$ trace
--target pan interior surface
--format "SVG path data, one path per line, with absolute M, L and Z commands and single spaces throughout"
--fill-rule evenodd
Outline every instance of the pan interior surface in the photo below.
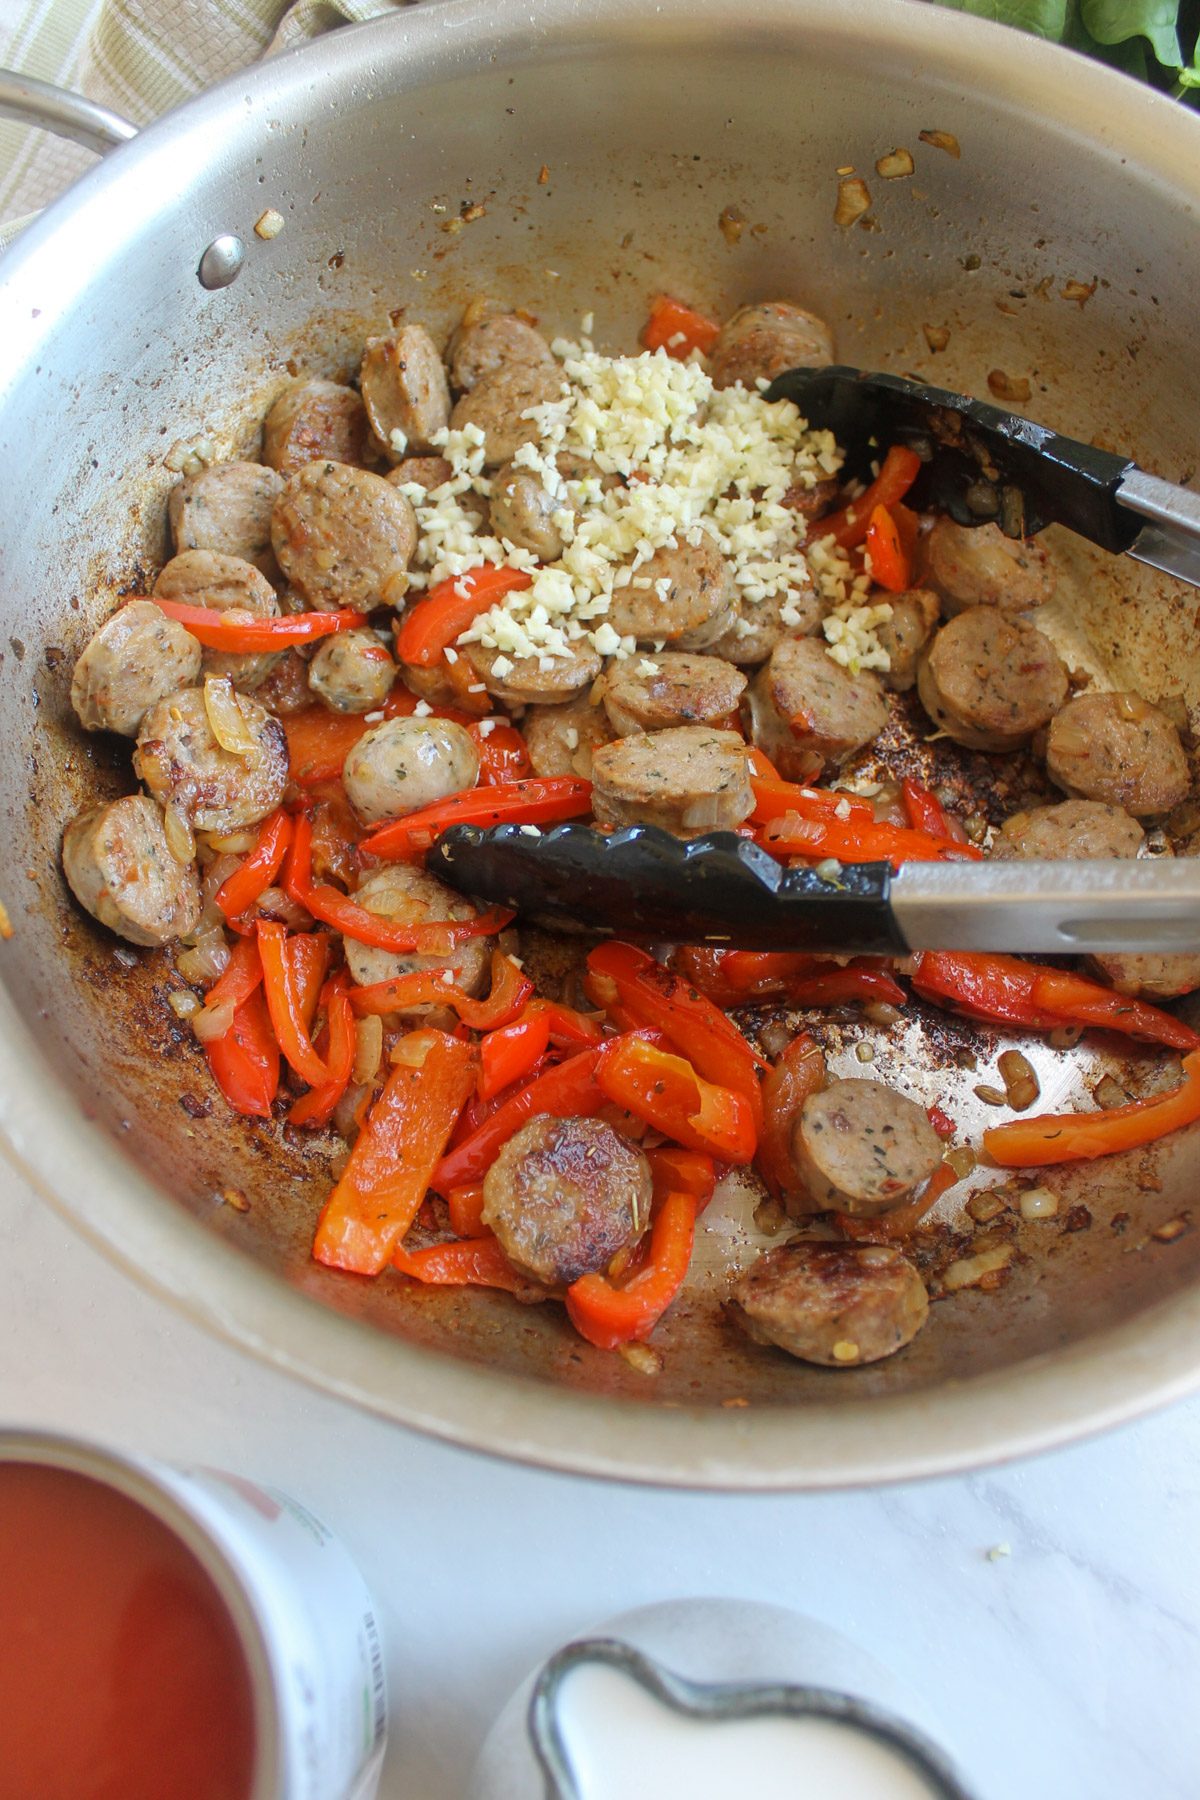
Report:
M 3 947 L 0 1120 L 22 1166 L 87 1233 L 199 1317 L 278 1362 L 399 1419 L 478 1446 L 591 1472 L 731 1487 L 824 1485 L 946 1469 L 1057 1441 L 1188 1389 L 1200 1373 L 1200 1232 L 1154 1233 L 1191 1216 L 1200 1138 L 1185 1131 L 1150 1149 L 1056 1176 L 1057 1220 L 1020 1226 L 1005 1286 L 952 1294 L 907 1351 L 872 1368 L 832 1374 L 747 1343 L 719 1308 L 735 1274 L 769 1241 L 752 1223 L 753 1197 L 730 1181 L 706 1216 L 690 1287 L 654 1338 L 664 1366 L 653 1378 L 578 1341 L 557 1307 L 329 1274 L 308 1254 L 335 1143 L 226 1114 L 190 1034 L 163 1002 L 174 979 L 167 956 L 124 948 L 72 905 L 58 869 L 62 824 L 85 805 L 133 788 L 126 747 L 78 731 L 68 700 L 73 660 L 119 594 L 151 580 L 167 556 L 165 510 L 174 448 L 207 439 L 219 457 L 259 454 L 263 413 L 292 375 L 351 376 L 366 336 L 409 318 L 445 337 L 470 298 L 484 292 L 537 315 L 546 334 L 576 336 L 591 312 L 597 349 L 628 350 L 655 294 L 675 292 L 719 317 L 749 298 L 795 297 L 831 322 L 842 360 L 985 394 L 990 371 L 1030 381 L 1030 414 L 1076 437 L 1120 448 L 1173 481 L 1192 474 L 1200 390 L 1194 295 L 1200 264 L 1200 123 L 1108 71 L 972 19 L 903 3 L 718 5 L 483 7 L 457 0 L 323 39 L 206 94 L 89 175 L 5 257 L 0 293 L 0 712 L 8 753 L 0 773 L 8 850 L 0 888 L 15 934 Z M 1194 590 L 1051 533 L 1061 589 L 1038 623 L 1099 682 L 1200 706 L 1200 610 Z M 1046 1110 L 1084 1102 L 1103 1074 L 1142 1092 L 1153 1060 L 1103 1043 L 1069 1054 L 914 1008 L 876 1044 L 872 1073 L 947 1111 L 964 1142 L 996 1117 L 975 1094 L 1002 1049 L 1019 1045 L 1035 1064 Z M 205 245 L 228 230 L 250 248 L 241 278 L 214 293 L 195 278 Z M 968 1251 L 962 1200 L 992 1172 L 979 1172 L 940 1205 L 939 1266 Z M 948 780 L 951 762 L 911 724 L 882 753 Z M 860 1020 L 822 1022 L 832 1072 L 859 1073 Z M 840 170 L 865 178 L 873 207 L 850 229 L 833 223 Z M 995 819 L 1014 807 L 1022 772 L 1002 769 L 974 793 Z M 898 145 L 914 153 L 913 177 L 885 181 L 874 163 Z M 270 241 L 253 231 L 268 206 L 286 222 Z M 959 156 L 921 138 L 952 133 Z

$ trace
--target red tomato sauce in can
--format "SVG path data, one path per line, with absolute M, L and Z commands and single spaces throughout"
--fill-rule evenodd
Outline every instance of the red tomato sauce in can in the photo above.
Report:
M 253 1787 L 255 1754 L 254 1705 L 250 1675 L 235 1625 L 212 1579 L 180 1538 L 141 1505 L 97 1480 L 60 1468 L 0 1460 L 0 1794 L 7 1800 L 248 1800 Z

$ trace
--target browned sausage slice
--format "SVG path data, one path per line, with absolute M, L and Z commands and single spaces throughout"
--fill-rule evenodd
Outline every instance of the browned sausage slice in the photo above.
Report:
M 1059 804 L 1039 807 L 1014 815 L 1005 821 L 989 854 L 996 860 L 1044 860 L 1105 858 L 1136 859 L 1146 839 L 1140 825 L 1121 807 L 1091 800 L 1069 800 Z
M 706 649 L 731 630 L 737 617 L 738 595 L 731 569 L 712 538 L 704 533 L 698 546 L 681 543 L 677 549 L 662 548 L 633 574 L 629 583 L 614 590 L 607 619 L 619 636 L 632 636 L 645 648 L 664 642 L 686 651 Z
M 527 657 L 516 657 L 478 643 L 461 646 L 459 654 L 464 656 L 489 694 L 512 704 L 565 702 L 584 689 L 589 689 L 601 670 L 601 658 L 591 645 L 581 640 L 571 646 L 569 653 Z
M 270 534 L 272 510 L 284 484 L 276 470 L 258 463 L 231 461 L 212 465 L 176 485 L 168 498 L 168 515 L 176 551 L 201 550 L 216 551 L 248 561 L 270 577 L 277 572 Z
M 433 450 L 433 436 L 448 426 L 451 401 L 445 371 L 439 352 L 424 325 L 406 325 L 390 336 L 368 338 L 361 366 L 361 391 L 370 424 L 387 453 L 398 462 L 409 451 L 421 453 Z M 393 441 L 396 432 L 402 441 Z
M 533 326 L 513 314 L 495 314 L 459 326 L 454 333 L 448 350 L 451 383 L 457 392 L 467 393 L 501 369 L 520 365 L 552 367 L 554 360 L 546 340 Z
M 916 684 L 918 659 L 937 622 L 939 610 L 938 597 L 929 590 L 916 589 L 897 594 L 891 599 L 892 617 L 876 627 L 876 637 L 890 657 L 890 669 L 879 677 L 888 690 L 900 692 L 910 690 Z
M 1047 603 L 1056 591 L 1056 579 L 1044 548 L 1035 540 L 1010 539 L 993 522 L 967 529 L 944 515 L 920 542 L 923 582 L 941 597 L 943 611 L 948 617 L 975 606 L 993 606 L 1007 613 L 1022 612 Z
M 280 802 L 288 773 L 286 736 L 280 723 L 249 695 L 236 695 L 237 706 L 254 747 L 241 754 L 221 748 L 210 721 L 203 688 L 188 688 L 162 700 L 148 712 L 139 731 L 133 761 L 135 771 L 162 807 L 171 806 L 196 829 L 226 835 L 263 820 Z
M 159 598 L 220 612 L 240 610 L 259 618 L 277 617 L 280 611 L 274 588 L 258 567 L 235 556 L 207 550 L 188 550 L 180 553 L 165 565 L 155 583 L 154 592 Z M 248 693 L 259 687 L 279 661 L 279 653 L 236 653 L 203 647 L 202 668 L 206 674 L 228 675 L 238 689 Z
M 485 435 L 484 466 L 493 469 L 510 462 L 522 445 L 536 441 L 541 434 L 537 423 L 526 415 L 529 410 L 560 398 L 564 380 L 556 365 L 540 363 L 508 363 L 482 378 L 455 403 L 449 424 L 455 432 L 474 424 Z
M 389 693 L 398 672 L 396 664 L 374 631 L 365 628 L 338 633 L 324 640 L 317 649 L 307 670 L 310 689 L 334 711 L 349 714 L 368 713 L 381 706 Z
M 833 337 L 828 326 L 814 314 L 787 300 L 745 306 L 737 310 L 721 329 L 709 352 L 709 366 L 715 386 L 721 390 L 739 383 L 753 393 L 759 378 L 769 381 L 791 368 L 828 366 L 834 359 Z
M 643 659 L 630 658 L 611 667 L 604 685 L 603 704 L 617 735 L 624 736 L 639 732 L 654 732 L 685 725 L 722 725 L 735 716 L 746 684 L 745 674 L 720 657 L 678 652 L 661 652 L 652 658 L 653 672 L 643 672 Z
M 886 1212 L 904 1203 L 942 1162 L 942 1145 L 925 1112 L 912 1100 L 875 1080 L 849 1079 L 834 1082 L 806 1100 L 792 1130 L 792 1156 L 805 1187 L 818 1204 L 854 1215 L 871 1215 Z
M 453 721 L 430 717 L 409 716 L 387 719 L 369 729 L 347 755 L 343 765 L 343 784 L 357 815 L 367 824 L 405 815 L 476 785 L 480 762 L 476 745 L 465 728 Z
M 887 721 L 887 702 L 877 678 L 865 670 L 855 675 L 831 659 L 821 638 L 793 637 L 782 640 L 753 681 L 741 703 L 751 741 L 768 756 L 787 780 L 814 780 L 827 763 L 840 764 L 879 733 Z
M 491 528 L 495 536 L 516 546 L 530 551 L 546 564 L 556 562 L 563 553 L 564 541 L 554 518 L 554 514 L 570 507 L 566 495 L 552 496 L 533 472 L 509 463 L 492 477 L 490 505 Z
M 292 382 L 272 405 L 264 425 L 264 460 L 286 479 L 314 460 L 325 459 L 359 466 L 365 460 L 369 426 L 362 400 L 353 389 L 338 383 L 317 379 Z
M 1168 813 L 1186 797 L 1190 786 L 1187 760 L 1176 727 L 1166 715 L 1137 693 L 1085 693 L 1069 701 L 1051 722 L 1046 743 L 1046 770 L 1056 785 L 1074 797 L 1099 800 L 1118 805 L 1140 819 Z
M 657 825 L 682 838 L 693 837 L 709 831 L 733 829 L 749 815 L 754 806 L 744 742 L 736 732 L 695 726 L 630 737 L 596 750 L 592 757 L 593 809 L 598 821 L 616 826 L 638 824 Z
M 734 1298 L 744 1327 L 756 1342 L 774 1345 L 803 1360 L 829 1367 L 851 1367 L 880 1360 L 907 1345 L 926 1323 L 929 1310 L 927 1293 L 916 1269 L 895 1246 L 853 1246 L 795 1243 L 767 1251 L 740 1282 Z
M 201 892 L 194 866 L 177 862 L 167 843 L 161 810 L 152 800 L 140 793 L 113 801 L 77 817 L 67 826 L 63 844 L 63 871 L 78 901 L 100 922 L 131 943 L 149 947 L 162 945 L 196 927 L 201 913 Z
M 402 487 L 407 484 L 414 484 L 431 493 L 453 477 L 453 466 L 448 459 L 435 455 L 406 457 L 389 470 L 385 478 L 394 485 Z
M 917 683 L 920 700 L 936 725 L 958 742 L 970 748 L 999 752 L 1021 748 L 1062 706 L 1068 691 L 1068 675 L 1050 641 L 1033 627 L 992 607 L 977 607 L 961 613 L 944 626 L 919 658 Z
M 604 708 L 593 704 L 587 695 L 581 695 L 566 703 L 557 706 L 535 705 L 529 708 L 521 724 L 534 774 L 541 777 L 574 775 L 591 780 L 593 753 L 598 746 L 612 742 L 615 734 Z
M 198 680 L 201 666 L 201 647 L 184 626 L 169 618 L 151 601 L 136 599 L 125 604 L 93 636 L 75 664 L 71 687 L 71 702 L 81 722 L 88 730 L 109 730 L 133 738 L 147 710 L 165 696 Z
M 380 606 L 398 606 L 408 589 L 407 569 L 417 538 L 416 518 L 409 499 L 380 476 L 335 460 L 308 463 L 288 482 L 273 514 L 272 539 L 280 566 L 314 608 L 326 611 L 346 607 L 365 613 Z
M 557 1118 L 541 1116 L 524 1125 L 500 1151 L 485 1178 L 482 1217 L 498 1239 L 510 1263 L 531 1280 L 552 1288 L 565 1287 L 585 1274 L 604 1270 L 617 1252 L 635 1243 L 648 1222 L 652 1183 L 647 1158 L 608 1125 L 594 1118 Z
M 378 917 L 405 926 L 469 920 L 478 912 L 471 902 L 436 879 L 419 865 L 400 862 L 378 868 L 363 878 L 353 896 L 356 903 Z M 454 984 L 471 996 L 481 993 L 490 963 L 490 944 L 483 936 L 464 939 L 447 954 L 395 953 L 365 945 L 349 937 L 344 939 L 345 957 L 353 982 L 366 986 L 414 971 L 450 970 Z M 431 1009 L 427 1002 L 407 1010 L 403 1016 L 425 1016 Z
M 740 601 L 740 614 L 729 629 L 711 645 L 712 653 L 742 667 L 755 667 L 767 661 L 776 646 L 786 638 L 798 635 L 812 635 L 819 632 L 826 609 L 814 587 L 791 587 L 786 593 L 769 595 L 759 602 L 751 602 L 743 592 Z

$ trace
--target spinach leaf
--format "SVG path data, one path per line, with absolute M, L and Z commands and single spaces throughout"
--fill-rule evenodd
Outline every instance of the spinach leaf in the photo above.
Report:
M 938 0 L 941 5 L 987 19 L 1012 26 L 1057 42 L 1061 40 L 1071 6 L 1071 0 Z
M 1139 36 L 1148 40 L 1159 63 L 1173 69 L 1181 68 L 1183 60 L 1180 51 L 1177 29 L 1179 7 L 1176 0 L 1080 0 L 1080 17 L 1089 34 L 1101 45 L 1111 46 Z

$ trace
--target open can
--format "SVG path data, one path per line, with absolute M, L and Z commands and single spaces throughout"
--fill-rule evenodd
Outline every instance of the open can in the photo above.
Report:
M 0 1431 L 0 1497 L 3 1493 L 3 1465 L 12 1463 L 84 1476 L 131 1501 L 163 1526 L 190 1552 L 215 1589 L 243 1652 L 251 1694 L 254 1730 L 253 1775 L 246 1800 L 371 1800 L 376 1793 L 386 1740 L 386 1692 L 382 1650 L 371 1598 L 347 1550 L 308 1509 L 276 1489 L 213 1468 L 175 1469 L 149 1460 L 118 1455 L 81 1441 L 38 1432 Z

